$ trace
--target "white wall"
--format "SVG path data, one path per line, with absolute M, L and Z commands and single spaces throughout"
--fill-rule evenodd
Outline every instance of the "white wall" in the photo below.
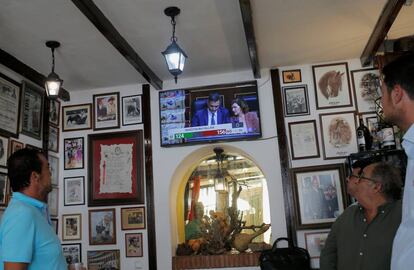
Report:
M 151 88 L 151 111 L 153 143 L 155 216 L 157 255 L 157 263 L 158 269 L 171 269 L 171 259 L 175 254 L 175 249 L 178 243 L 177 236 L 175 205 L 178 185 L 183 179 L 184 174 L 200 160 L 207 155 L 211 155 L 216 144 L 204 144 L 191 146 L 162 148 L 160 146 L 158 90 Z M 274 239 L 286 235 L 286 228 L 281 178 L 280 174 L 278 150 L 270 75 L 268 71 L 262 71 L 263 79 L 258 81 L 263 136 L 261 140 L 219 143 L 227 151 L 238 152 L 252 159 L 262 170 L 268 182 L 272 222 L 272 235 Z M 148 269 L 148 257 L 147 245 L 144 250 L 144 258 L 125 258 L 124 241 L 125 231 L 121 231 L 120 220 L 120 206 L 116 206 L 117 234 L 117 244 L 106 246 L 88 246 L 88 206 L 77 206 L 63 207 L 63 201 L 60 199 L 60 214 L 82 213 L 82 258 L 86 264 L 86 251 L 100 249 L 120 249 L 123 269 L 135 269 L 137 263 L 143 269 Z M 179 81 L 177 85 L 171 81 L 166 82 L 164 89 L 173 89 L 252 80 L 251 72 L 241 72 L 237 73 L 225 74 L 213 76 L 208 76 Z M 120 97 L 135 94 L 141 94 L 141 84 L 97 89 L 87 91 L 72 91 L 70 102 L 62 103 L 63 106 L 92 102 L 93 94 L 112 92 L 120 92 Z M 85 146 L 85 170 L 71 170 L 63 171 L 63 155 L 61 155 L 61 182 L 63 177 L 78 176 L 84 176 L 87 180 L 87 146 Z M 61 133 L 60 145 L 63 145 L 63 139 L 73 137 L 84 136 L 87 144 L 87 134 L 94 132 L 91 130 L 82 131 L 66 132 Z M 143 125 L 122 127 L 121 130 L 142 129 Z M 119 129 L 99 131 L 102 133 L 119 131 Z M 143 233 L 145 244 L 147 241 L 146 229 Z M 63 189 L 61 189 L 59 198 L 63 198 Z M 76 243 L 80 241 L 72 241 Z

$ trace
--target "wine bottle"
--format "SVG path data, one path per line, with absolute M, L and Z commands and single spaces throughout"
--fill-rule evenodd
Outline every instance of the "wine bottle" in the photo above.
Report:
M 382 123 L 381 133 L 382 137 L 381 148 L 384 149 L 395 149 L 396 147 L 395 136 L 393 128 L 393 126 L 385 122 Z
M 364 125 L 363 121 L 362 116 L 359 116 L 359 126 L 356 131 L 357 135 L 357 139 L 358 149 L 359 152 L 370 150 L 372 146 L 372 137 L 368 128 Z

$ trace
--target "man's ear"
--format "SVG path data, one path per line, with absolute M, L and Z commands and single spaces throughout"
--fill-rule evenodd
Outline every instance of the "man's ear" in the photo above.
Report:
M 36 183 L 39 179 L 40 177 L 40 174 L 34 171 L 33 170 L 30 176 L 30 181 L 31 183 L 35 181 Z
M 396 104 L 400 103 L 405 94 L 404 89 L 398 84 L 396 84 L 391 92 L 391 97 L 394 103 L 395 104 Z

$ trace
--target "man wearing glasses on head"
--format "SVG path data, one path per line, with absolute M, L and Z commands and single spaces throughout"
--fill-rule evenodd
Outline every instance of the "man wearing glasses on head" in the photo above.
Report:
M 321 253 L 320 260 L 320 270 L 390 270 L 392 245 L 395 234 L 401 221 L 401 203 L 400 199 L 402 182 L 399 170 L 395 167 L 385 162 L 381 162 L 369 163 L 373 161 L 362 160 L 354 163 L 352 173 L 347 180 L 347 192 L 358 201 L 350 206 L 341 214 L 332 226 L 324 248 Z

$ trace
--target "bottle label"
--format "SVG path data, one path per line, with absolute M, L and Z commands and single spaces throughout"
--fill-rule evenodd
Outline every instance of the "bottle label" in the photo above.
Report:
M 393 128 L 391 127 L 387 128 L 382 129 L 382 143 L 383 147 L 386 146 L 391 146 L 395 145 L 395 142 Z
M 365 146 L 366 143 L 363 130 L 357 130 L 357 142 L 358 146 Z

